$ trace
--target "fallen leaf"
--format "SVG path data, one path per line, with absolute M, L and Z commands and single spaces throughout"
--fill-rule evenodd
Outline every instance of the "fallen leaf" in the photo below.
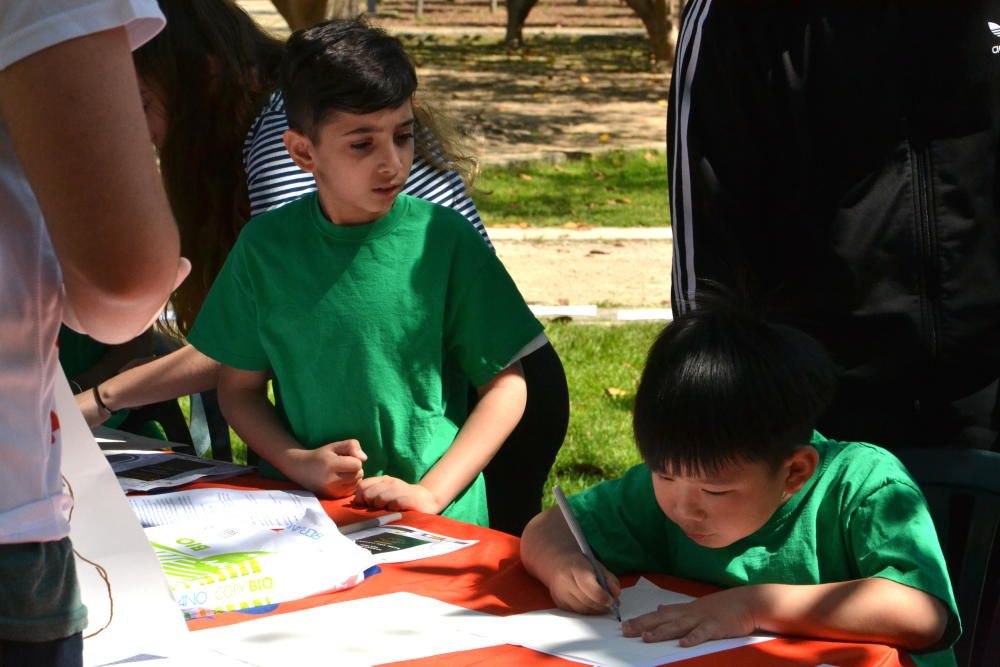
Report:
M 627 396 L 628 392 L 624 389 L 616 387 L 605 387 L 605 392 L 609 397 L 616 398 L 623 398 Z
M 655 161 L 656 157 L 656 155 L 652 152 L 647 151 L 643 155 L 643 159 L 648 162 L 650 162 Z
M 520 179 L 527 181 L 532 181 L 534 177 L 529 174 L 525 173 L 519 173 L 518 175 Z
M 586 84 L 590 83 L 590 77 L 586 75 L 580 75 L 579 79 L 581 83 Z
M 605 255 L 610 254 L 606 251 L 599 250 L 595 249 L 591 249 L 587 254 L 588 256 L 593 255 Z
M 619 204 L 618 200 L 614 199 L 610 199 L 606 201 L 606 205 L 613 206 Z
M 518 228 L 528 228 L 530 225 L 526 222 L 522 221 L 517 223 Z
M 606 134 L 601 134 L 598 138 L 599 142 L 604 143 L 608 142 L 610 139 L 610 135 L 605 133 Z
M 621 203 L 627 204 L 631 204 L 632 202 L 631 198 L 627 196 L 624 196 L 619 199 L 620 204 Z
M 657 101 L 657 105 L 661 107 L 666 107 L 668 103 L 667 104 L 667 100 L 663 99 L 661 99 Z
M 569 305 L 569 299 L 567 298 L 559 298 L 558 297 L 557 302 L 558 305 L 567 306 Z

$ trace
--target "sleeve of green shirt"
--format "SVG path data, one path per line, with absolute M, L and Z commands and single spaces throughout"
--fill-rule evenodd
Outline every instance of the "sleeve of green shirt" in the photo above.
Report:
M 471 226 L 462 220 L 450 275 L 445 316 L 445 349 L 448 356 L 456 360 L 461 370 L 475 386 L 485 385 L 498 373 L 509 365 L 514 356 L 544 329 L 532 314 L 516 286 L 500 261 L 489 249 Z
M 947 628 L 940 642 L 927 650 L 936 650 L 952 645 L 961 633 L 961 627 L 945 561 L 925 499 L 916 487 L 902 481 L 888 481 L 863 499 L 851 513 L 847 526 L 848 536 L 861 576 L 885 578 L 930 594 L 939 599 L 947 608 L 949 616 Z
M 651 473 L 645 465 L 640 464 L 628 470 L 622 478 L 603 482 L 569 498 L 570 504 L 593 551 L 600 561 L 613 572 L 620 575 L 641 572 L 667 572 L 669 554 L 672 550 L 668 521 L 656 501 L 652 485 Z
M 200 352 L 225 365 L 244 370 L 261 371 L 270 366 L 259 336 L 256 303 L 249 278 L 245 245 L 241 237 L 230 253 L 212 286 L 200 310 L 188 339 Z

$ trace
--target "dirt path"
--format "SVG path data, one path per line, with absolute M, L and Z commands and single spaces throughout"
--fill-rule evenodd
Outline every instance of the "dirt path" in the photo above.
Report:
M 603 308 L 664 308 L 669 306 L 670 282 L 671 242 L 661 240 L 638 240 L 592 241 L 570 240 L 522 241 L 498 239 L 494 241 L 498 254 L 529 304 L 552 305 L 596 305 Z

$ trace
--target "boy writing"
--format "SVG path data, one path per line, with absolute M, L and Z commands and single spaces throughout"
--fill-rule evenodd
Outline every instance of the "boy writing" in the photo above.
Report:
M 283 65 L 282 86 L 290 128 L 284 135 L 286 147 L 298 166 L 316 176 L 317 192 L 253 219 L 244 230 L 210 291 L 189 338 L 200 351 L 224 364 L 219 378 L 219 403 L 232 426 L 262 458 L 264 475 L 282 474 L 314 492 L 335 497 L 354 494 L 358 502 L 377 508 L 422 510 L 484 525 L 488 522 L 482 469 L 516 425 L 525 407 L 525 383 L 516 360 L 543 342 L 542 327 L 531 314 L 509 276 L 472 226 L 452 210 L 400 194 L 413 160 L 413 116 L 410 101 L 417 84 L 414 68 L 397 40 L 359 21 L 332 21 L 291 36 Z M 479 388 L 480 399 L 471 412 L 466 407 L 468 381 Z M 269 403 L 265 387 L 273 372 L 276 406 Z
M 916 651 L 938 651 L 914 657 L 922 664 L 955 664 L 950 647 L 961 630 L 941 550 L 923 496 L 898 460 L 883 449 L 867 444 L 829 441 L 811 429 L 834 392 L 834 368 L 817 343 L 803 333 L 719 306 L 687 313 L 670 325 L 653 345 L 637 391 L 633 429 L 644 464 L 569 499 L 592 548 L 607 569 L 612 595 L 621 591 L 614 573 L 659 572 L 706 582 L 725 589 L 683 605 L 671 605 L 623 622 L 622 634 L 648 641 L 679 639 L 682 647 L 757 631 L 894 644 Z M 526 569 L 546 584 L 558 607 L 583 613 L 604 613 L 610 602 L 555 507 L 534 518 L 524 533 L 521 550 Z

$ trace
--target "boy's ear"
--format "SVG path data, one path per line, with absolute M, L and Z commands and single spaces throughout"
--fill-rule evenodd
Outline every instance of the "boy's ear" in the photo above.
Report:
M 303 170 L 310 173 L 314 173 L 315 169 L 315 165 L 313 143 L 309 137 L 295 130 L 289 129 L 283 133 L 283 139 L 286 149 L 293 160 L 298 167 Z
M 813 475 L 818 467 L 819 457 L 818 451 L 812 445 L 804 445 L 799 447 L 786 459 L 783 467 L 785 471 L 784 493 L 790 496 L 798 492 Z

